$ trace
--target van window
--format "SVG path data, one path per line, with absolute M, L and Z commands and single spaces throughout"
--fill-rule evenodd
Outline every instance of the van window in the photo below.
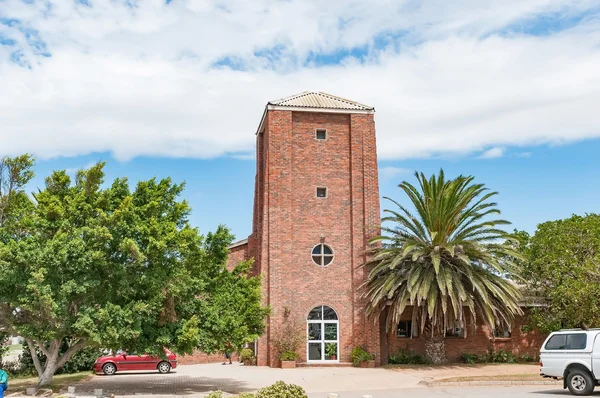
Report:
M 550 350 L 567 350 L 586 349 L 587 335 L 583 333 L 578 333 L 576 334 L 558 334 L 551 337 L 546 344 L 545 349 Z

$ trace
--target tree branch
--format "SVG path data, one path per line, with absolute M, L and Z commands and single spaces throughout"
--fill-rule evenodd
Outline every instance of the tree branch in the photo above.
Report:
M 57 369 L 61 368 L 74 354 L 86 346 L 87 342 L 86 339 L 81 338 L 74 345 L 70 346 L 68 350 L 60 357 L 58 362 Z
M 29 347 L 32 359 L 37 372 L 40 377 L 42 376 L 44 369 L 42 369 L 42 367 L 40 363 L 39 358 L 37 355 L 36 348 L 33 341 L 30 339 L 25 339 Z
M 40 349 L 42 352 L 46 357 L 46 358 L 50 357 L 50 353 L 43 344 L 38 344 Z

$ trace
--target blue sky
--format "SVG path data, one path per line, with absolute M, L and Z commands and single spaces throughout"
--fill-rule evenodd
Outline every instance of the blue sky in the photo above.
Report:
M 416 169 L 429 175 L 443 168 L 447 176 L 471 175 L 491 189 L 500 192 L 497 201 L 504 217 L 513 223 L 513 227 L 533 233 L 538 223 L 567 217 L 573 214 L 582 214 L 600 211 L 599 197 L 600 193 L 600 163 L 597 156 L 600 151 L 600 140 L 588 141 L 558 146 L 533 146 L 527 148 L 528 152 L 511 152 L 500 158 L 484 159 L 472 157 L 438 158 L 380 162 L 380 196 L 387 196 L 406 203 L 406 199 L 397 185 L 404 180 L 415 183 L 413 174 Z M 204 232 L 214 230 L 220 223 L 230 227 L 238 239 L 245 238 L 251 231 L 255 168 L 255 161 L 222 157 L 208 160 L 192 159 L 168 159 L 139 157 L 125 163 L 112 159 L 109 154 L 92 154 L 87 156 L 40 161 L 36 169 L 38 175 L 30 186 L 42 186 L 44 177 L 54 169 L 66 169 L 73 174 L 76 169 L 88 166 L 100 160 L 107 161 L 107 180 L 126 175 L 133 182 L 154 177 L 162 178 L 170 176 L 177 182 L 186 182 L 186 189 L 183 196 L 193 207 L 192 222 Z M 382 200 L 382 209 L 391 206 L 388 202 Z
M 38 159 L 38 185 L 51 169 L 84 167 L 100 159 L 107 160 L 108 177 L 129 176 L 131 180 L 168 176 L 188 183 L 185 196 L 194 206 L 193 222 L 205 232 L 224 222 L 241 238 L 250 232 L 254 174 L 254 133 L 266 102 L 308 90 L 322 91 L 375 106 L 382 195 L 398 197 L 397 184 L 416 169 L 430 174 L 444 167 L 448 175 L 469 174 L 500 192 L 500 208 L 515 227 L 533 232 L 538 222 L 597 210 L 600 133 L 600 7 L 597 0 L 506 0 L 493 2 L 428 0 L 284 0 L 223 0 L 217 1 L 165 0 L 0 0 L 0 155 L 34 154 Z

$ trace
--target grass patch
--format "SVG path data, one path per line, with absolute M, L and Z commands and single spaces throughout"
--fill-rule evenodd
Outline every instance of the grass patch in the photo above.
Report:
M 506 375 L 501 375 L 479 376 L 467 376 L 453 377 L 436 380 L 434 381 L 438 382 L 459 382 L 482 381 L 540 381 L 544 380 L 542 377 L 536 374 L 508 374 Z
M 22 350 L 23 348 L 22 344 L 14 344 L 9 346 L 9 352 L 14 351 Z
M 81 373 L 54 375 L 51 384 L 44 388 L 49 388 L 53 390 L 53 392 L 59 392 L 62 390 L 66 390 L 68 386 L 81 381 L 92 377 L 94 375 L 90 372 L 79 372 Z M 14 390 L 23 390 L 29 387 L 35 387 L 38 381 L 38 377 L 26 377 L 24 378 L 13 378 L 9 379 L 9 392 L 14 392 Z

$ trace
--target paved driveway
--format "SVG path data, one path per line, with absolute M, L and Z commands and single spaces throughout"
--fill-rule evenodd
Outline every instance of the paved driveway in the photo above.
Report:
M 104 393 L 114 393 L 118 395 L 149 394 L 194 394 L 217 390 L 229 393 L 252 392 L 280 380 L 302 386 L 309 393 L 340 391 L 361 391 L 392 390 L 410 388 L 419 388 L 420 377 L 399 372 L 391 372 L 384 369 L 338 368 L 315 368 L 277 369 L 265 367 L 247 367 L 240 365 L 204 364 L 200 365 L 182 365 L 166 376 L 155 373 L 119 373 L 113 376 L 94 376 L 91 380 L 78 384 L 76 388 L 77 394 L 91 393 L 95 388 L 102 388 Z
M 457 398 L 546 398 L 574 397 L 567 390 L 557 389 L 556 387 L 538 386 L 521 386 L 515 387 L 488 386 L 484 387 L 463 387 L 441 388 L 404 389 L 400 390 L 383 390 L 373 391 L 370 395 L 374 398 L 448 398 L 452 397 Z M 339 398 L 360 398 L 364 392 L 339 392 Z M 326 398 L 325 394 L 313 393 L 308 393 L 309 398 Z M 600 389 L 592 397 L 600 397 Z

